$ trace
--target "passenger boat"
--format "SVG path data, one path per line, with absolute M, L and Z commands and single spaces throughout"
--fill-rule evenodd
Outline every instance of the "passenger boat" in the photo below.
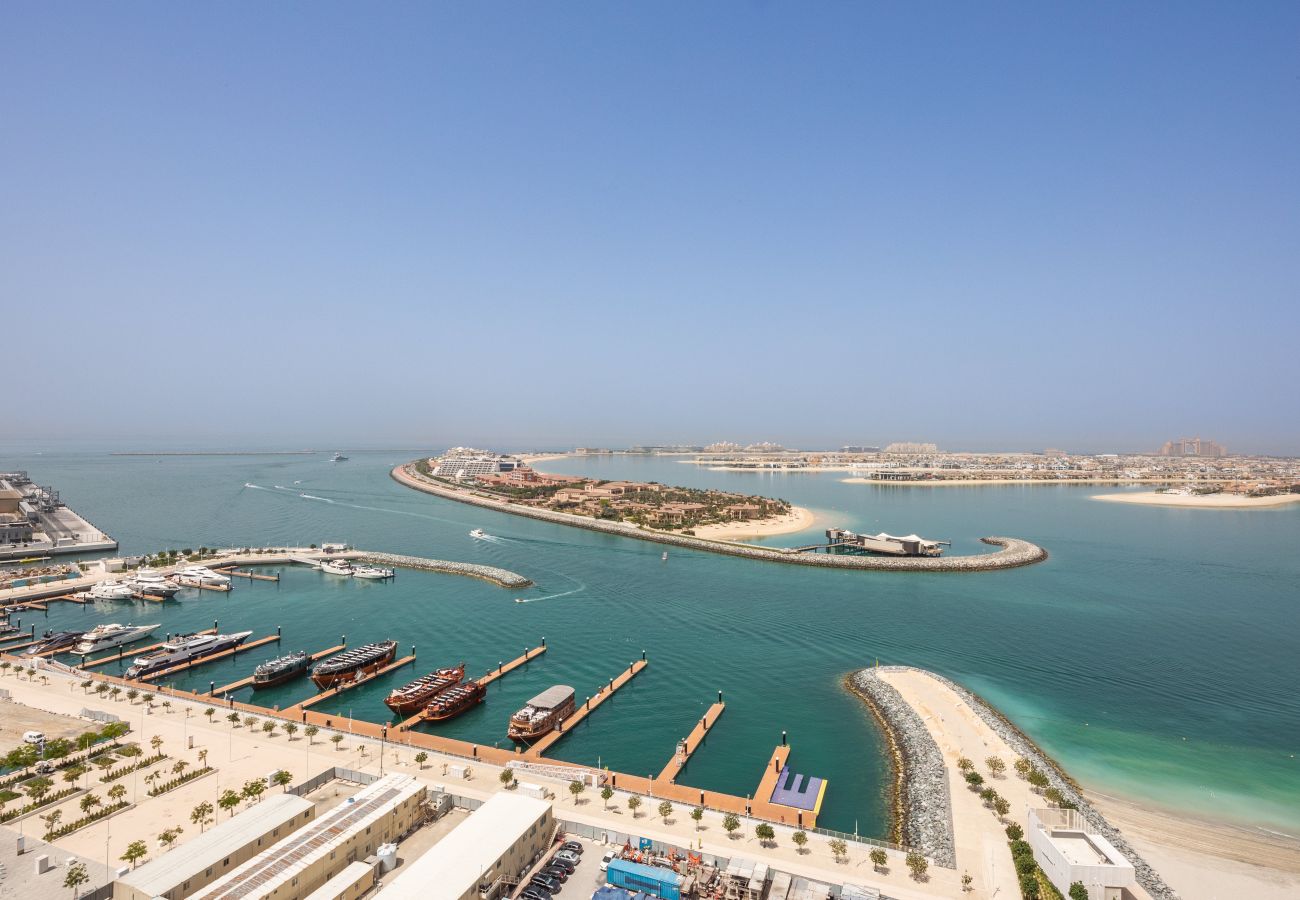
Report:
M 231 634 L 181 635 L 166 641 L 158 651 L 136 658 L 123 675 L 128 679 L 137 679 L 159 671 L 197 661 L 219 652 L 239 646 L 252 634 L 251 630 Z
M 47 630 L 39 642 L 24 650 L 24 655 L 35 656 L 51 650 L 66 650 L 76 644 L 86 632 L 74 630 L 53 631 Z
M 487 691 L 485 686 L 476 681 L 465 681 L 439 694 L 426 706 L 421 714 L 421 719 L 425 721 L 443 721 L 457 716 L 483 701 Z
M 430 701 L 443 692 L 461 683 L 465 670 L 465 663 L 453 668 L 442 668 L 422 676 L 400 688 L 393 690 L 385 700 L 385 704 L 395 713 L 402 715 L 409 715 L 428 705 Z
M 129 600 L 134 598 L 136 591 L 132 586 L 126 583 L 113 580 L 98 583 L 89 589 L 88 596 L 95 600 Z
M 255 667 L 252 686 L 255 690 L 275 686 L 305 674 L 310 667 L 311 659 L 310 654 L 300 650 L 262 663 Z
M 342 560 L 331 560 L 322 562 L 320 566 L 321 570 L 328 574 L 343 576 L 350 576 L 354 574 L 354 568 L 348 560 L 344 559 Z
M 393 660 L 397 646 L 395 639 L 372 643 L 334 655 L 317 665 L 311 674 L 312 680 L 320 690 L 325 690 L 339 683 L 357 680 L 376 671 Z
M 511 717 L 508 728 L 508 736 L 516 742 L 533 741 L 556 729 L 559 724 L 575 710 L 575 691 L 570 685 L 556 685 L 537 695 Z
M 138 625 L 111 623 L 97 626 L 84 634 L 81 639 L 74 647 L 72 652 L 80 655 L 84 655 L 138 641 L 152 634 L 161 624 Z
M 353 577 L 374 580 L 383 580 L 396 577 L 393 569 L 366 565 L 361 565 L 353 568 L 351 573 Z

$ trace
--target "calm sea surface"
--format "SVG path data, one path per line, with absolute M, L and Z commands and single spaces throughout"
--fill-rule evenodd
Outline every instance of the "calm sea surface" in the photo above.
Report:
M 230 594 L 187 591 L 166 605 L 54 606 L 37 629 L 110 621 L 161 622 L 165 632 L 212 626 L 267 634 L 282 626 L 286 651 L 393 637 L 418 650 L 417 665 L 316 708 L 344 716 L 387 721 L 384 693 L 420 671 L 465 660 L 474 675 L 546 638 L 550 650 L 542 659 L 494 684 L 486 704 L 440 728 L 447 735 L 503 745 L 506 720 L 529 697 L 553 683 L 571 683 L 582 699 L 646 651 L 651 666 L 554 749 L 555 756 L 641 774 L 658 772 L 702 712 L 723 690 L 728 712 L 679 780 L 743 796 L 752 791 L 783 729 L 790 735 L 795 769 L 830 779 L 821 825 L 875 835 L 885 830 L 884 787 L 888 774 L 877 733 L 858 702 L 839 687 L 844 673 L 875 661 L 923 666 L 946 674 L 988 697 L 1090 788 L 1165 806 L 1295 833 L 1300 826 L 1300 552 L 1300 509 L 1233 511 L 1146 508 L 1089 501 L 1090 487 L 915 488 L 842 484 L 843 474 L 716 473 L 667 458 L 601 458 L 545 462 L 543 469 L 765 493 L 814 509 L 826 524 L 952 540 L 951 553 L 981 552 L 980 535 L 1019 535 L 1049 548 L 1051 560 L 1028 568 L 979 574 L 900 574 L 795 568 L 673 549 L 665 563 L 661 546 L 522 519 L 417 494 L 392 482 L 387 471 L 420 451 L 353 452 L 348 463 L 329 463 L 328 455 L 264 457 L 125 457 L 0 447 L 0 470 L 26 469 L 132 552 L 183 547 L 347 541 L 360 547 L 498 565 L 534 578 L 538 585 L 520 594 L 466 578 L 400 571 L 394 583 L 361 583 L 288 568 L 280 584 L 239 582 Z M 272 645 L 201 669 L 176 683 L 189 688 L 234 680 L 279 651 Z M 286 705 L 313 691 L 305 681 L 262 693 L 260 703 Z M 768 539 L 771 544 L 811 543 L 817 531 Z M 467 536 L 477 526 L 494 537 L 483 542 Z

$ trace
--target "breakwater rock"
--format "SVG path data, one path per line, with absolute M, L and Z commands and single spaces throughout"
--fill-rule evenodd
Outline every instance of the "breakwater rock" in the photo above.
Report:
M 1027 760 L 1045 774 L 1051 786 L 1060 791 L 1063 797 L 1074 804 L 1090 826 L 1107 839 L 1134 867 L 1137 880 L 1156 900 L 1179 900 L 1179 896 L 1125 839 L 1121 832 L 1109 823 L 1086 799 L 1078 786 L 1059 765 L 1042 751 L 1000 712 L 980 696 L 948 678 L 930 671 L 913 667 L 891 666 L 859 671 L 852 676 L 853 685 L 863 693 L 886 698 L 886 703 L 877 702 L 882 713 L 901 734 L 907 735 L 918 728 L 928 737 L 924 724 L 896 690 L 873 675 L 877 672 L 910 671 L 922 673 L 947 686 L 960 698 L 996 733 L 1005 741 L 1013 752 Z M 915 772 L 904 770 L 909 793 L 915 792 L 926 798 L 932 797 L 932 772 L 926 762 Z M 921 809 L 918 834 L 923 835 L 934 826 L 929 821 L 934 815 Z M 906 712 L 898 710 L 896 705 L 888 705 L 890 692 Z M 920 804 L 908 803 L 904 813 L 910 816 Z M 946 778 L 943 778 L 944 792 L 946 798 Z
M 832 568 L 910 572 L 976 572 L 1020 567 L 1045 560 L 1049 555 L 1045 549 L 1022 539 L 1007 537 L 983 537 L 982 542 L 1002 549 L 986 554 L 944 557 L 884 557 L 833 555 L 703 539 L 691 536 L 647 530 L 628 523 L 614 522 L 511 503 L 472 489 L 450 487 L 423 476 L 409 464 L 394 468 L 390 474 L 398 482 L 417 490 L 459 502 L 557 524 L 697 550 L 785 564 Z
M 528 587 L 533 584 L 531 580 L 520 575 L 500 568 L 476 564 L 422 558 L 378 552 L 361 551 L 354 556 L 362 561 L 389 566 L 468 576 L 490 581 L 503 587 L 518 588 Z
M 956 868 L 951 799 L 944 759 L 941 751 L 919 716 L 894 687 L 875 676 L 875 669 L 864 669 L 850 676 L 849 683 L 852 690 L 868 704 L 885 731 L 895 759 L 895 816 L 902 818 L 895 831 L 904 846 L 921 852 L 937 865 L 948 868 Z

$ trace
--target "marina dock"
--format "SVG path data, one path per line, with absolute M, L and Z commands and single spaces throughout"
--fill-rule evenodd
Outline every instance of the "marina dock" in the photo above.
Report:
M 184 587 L 205 590 L 221 592 L 228 592 L 232 589 L 229 584 L 209 584 L 193 579 L 176 578 L 176 583 Z
M 257 580 L 277 582 L 281 579 L 279 574 L 270 575 L 255 573 L 237 569 L 233 568 L 224 568 L 213 570 L 219 573 L 229 576 L 235 576 L 247 578 L 253 580 Z
M 119 647 L 117 653 L 83 662 L 76 667 L 85 670 L 116 661 L 124 661 L 132 657 L 158 650 L 163 647 L 163 641 L 153 644 L 137 648 Z M 217 634 L 216 627 L 195 632 L 196 635 Z
M 776 747 L 754 793 L 754 797 L 765 799 L 771 797 L 781 772 L 785 766 L 790 753 L 790 747 L 786 745 L 781 745 Z
M 720 700 L 713 704 L 686 738 L 679 742 L 673 758 L 660 773 L 656 781 L 673 782 L 692 755 L 702 742 L 725 709 L 725 703 Z
M 212 690 L 209 693 L 215 696 L 224 696 L 249 686 L 254 682 L 254 675 L 250 675 L 244 678 Z M 314 663 L 326 657 L 342 651 L 347 647 L 344 643 L 310 655 L 310 661 Z
M 508 663 L 501 664 L 495 669 L 477 679 L 477 683 L 485 687 L 496 680 L 511 672 L 546 652 L 547 648 L 544 639 L 542 644 L 536 648 L 526 649 L 524 654 Z M 404 720 L 396 726 L 396 731 L 405 731 L 415 726 L 421 719 L 423 709 L 412 716 Z
M 350 689 L 370 682 L 400 668 L 413 663 L 416 658 L 414 654 L 395 661 L 367 676 L 361 679 L 349 682 L 329 689 L 284 709 L 284 715 L 295 715 L 326 699 L 331 698 Z
M 616 691 L 628 683 L 648 665 L 647 659 L 640 659 L 631 664 L 628 668 L 611 681 L 564 720 L 557 729 L 543 736 L 526 751 L 523 756 L 537 758 L 544 754 L 548 749 L 565 736 L 578 724 L 606 700 L 613 696 Z
M 139 680 L 143 682 L 151 682 L 169 676 L 186 672 L 204 664 L 226 658 L 245 651 L 250 650 L 281 639 L 280 634 L 274 634 L 263 638 L 192 660 L 182 665 L 173 667 L 154 673 L 142 676 Z

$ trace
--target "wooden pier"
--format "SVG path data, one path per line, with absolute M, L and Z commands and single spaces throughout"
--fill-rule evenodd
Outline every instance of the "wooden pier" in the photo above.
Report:
M 511 672 L 546 652 L 547 648 L 544 643 L 538 647 L 530 649 L 526 649 L 524 654 L 508 663 L 501 664 L 495 669 L 477 679 L 477 683 L 485 687 L 496 680 Z M 412 716 L 399 723 L 396 727 L 396 731 L 404 731 L 413 727 L 421 721 L 423 709 Z
M 221 574 L 229 576 L 235 576 L 247 578 L 253 580 L 258 580 L 276 582 L 280 582 L 280 574 L 271 575 L 261 574 L 240 570 L 233 568 L 223 568 L 214 570 Z
M 649 664 L 645 659 L 634 661 L 628 668 L 580 706 L 553 731 L 543 736 L 526 751 L 524 756 L 536 758 L 542 756 L 548 749 L 565 736 L 578 724 L 606 700 L 613 696 L 617 690 L 628 683 Z
M 368 683 L 415 661 L 415 655 L 411 655 L 391 663 L 369 675 L 357 680 L 348 682 L 329 689 L 285 709 L 282 714 L 289 715 L 296 715 L 326 699 L 334 697 L 349 689 Z
M 230 683 L 208 692 L 214 696 L 223 696 L 251 685 L 254 681 L 254 674 Z M 346 648 L 346 644 L 341 644 L 310 655 L 310 662 L 314 663 L 326 657 L 342 651 Z
M 182 665 L 173 667 L 142 676 L 139 680 L 143 682 L 152 682 L 162 678 L 186 672 L 204 664 L 233 656 L 239 653 L 281 640 L 280 634 L 273 634 L 263 638 L 192 660 Z
M 656 780 L 672 783 L 691 756 L 703 741 L 726 707 L 724 702 L 720 701 L 713 704 L 686 738 L 678 744 L 673 758 L 663 769 Z
M 176 579 L 176 583 L 183 587 L 220 592 L 229 592 L 232 587 L 228 584 L 211 584 L 205 583 L 191 579 Z
M 754 793 L 754 799 L 766 802 L 771 796 L 776 786 L 781 770 L 785 767 L 791 748 L 787 745 L 778 745 L 774 751 Z
M 130 649 L 120 645 L 118 653 L 86 661 L 77 667 L 85 670 L 115 661 L 124 661 L 129 658 L 128 655 L 140 655 L 163 648 L 163 642 Z M 197 635 L 217 634 L 216 627 L 193 633 Z

